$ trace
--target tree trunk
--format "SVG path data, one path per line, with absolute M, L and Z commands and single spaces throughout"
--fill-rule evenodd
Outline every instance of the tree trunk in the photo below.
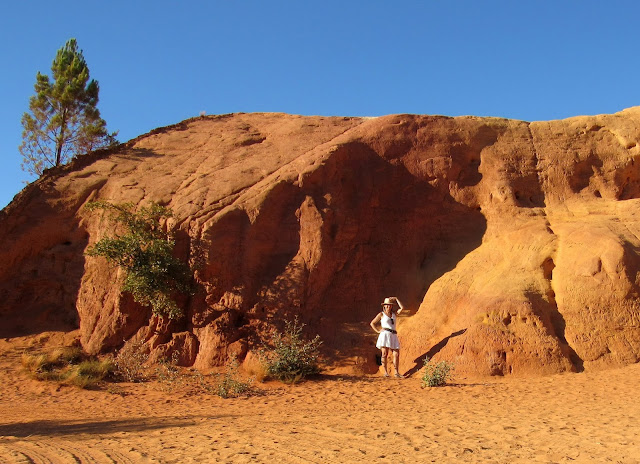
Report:
M 56 155 L 55 166 L 59 166 L 61 163 L 61 154 L 64 142 L 64 138 L 66 122 L 66 110 L 63 114 L 61 123 L 60 132 L 56 145 Z

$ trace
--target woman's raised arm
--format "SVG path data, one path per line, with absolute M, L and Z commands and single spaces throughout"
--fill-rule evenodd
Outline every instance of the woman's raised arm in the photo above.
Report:
M 404 307 L 403 305 L 397 297 L 393 297 L 393 298 L 396 302 L 398 304 L 399 308 L 397 312 L 399 314 L 403 309 L 404 311 Z

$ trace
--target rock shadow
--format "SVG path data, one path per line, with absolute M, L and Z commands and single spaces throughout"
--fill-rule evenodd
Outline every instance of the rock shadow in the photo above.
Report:
M 300 246 L 300 234 L 296 211 L 301 201 L 298 189 L 289 183 L 281 182 L 273 187 L 268 193 L 255 219 L 251 221 L 247 212 L 241 208 L 232 209 L 222 216 L 205 231 L 201 240 L 201 254 L 198 274 L 200 279 L 214 289 L 206 298 L 210 301 L 218 301 L 226 291 L 242 296 L 242 310 L 246 311 L 258 303 L 264 304 L 269 300 L 289 301 L 296 298 L 296 283 L 280 278 L 283 274 L 299 272 L 299 266 L 292 262 Z
M 312 197 L 322 215 L 323 222 L 321 259 L 310 273 L 304 305 L 306 313 L 318 315 L 317 327 L 331 326 L 322 332 L 327 344 L 338 352 L 338 358 L 352 356 L 355 350 L 367 359 L 374 358 L 375 347 L 369 340 L 368 323 L 379 310 L 381 301 L 387 296 L 398 295 L 409 310 L 417 309 L 433 282 L 455 267 L 465 256 L 480 246 L 487 227 L 486 219 L 479 209 L 458 202 L 451 196 L 448 185 L 432 183 L 409 171 L 404 164 L 389 162 L 364 143 L 354 142 L 339 147 L 324 164 L 303 182 L 304 194 Z M 360 324 L 363 332 L 355 334 L 351 328 L 355 324 Z
M 413 360 L 415 364 L 412 368 L 405 372 L 404 376 L 407 377 L 411 376 L 420 370 L 424 365 L 425 359 L 430 359 L 442 350 L 446 345 L 450 339 L 456 337 L 465 333 L 467 330 L 466 328 L 461 330 L 454 332 L 448 336 L 443 339 L 435 345 L 429 349 L 426 353 Z
M 0 273 L 0 318 L 4 321 L 0 325 L 0 338 L 30 335 L 46 331 L 70 331 L 79 328 L 79 319 L 76 304 L 85 270 L 85 250 L 88 243 L 88 233 L 72 210 L 56 211 L 48 204 L 44 195 L 33 195 L 28 194 L 10 215 L 0 216 L 0 238 L 5 246 L 0 251 L 0 262 L 13 263 L 10 269 Z M 39 218 L 49 218 L 45 222 Z
M 549 301 L 545 300 L 539 293 L 533 292 L 528 292 L 524 294 L 531 303 L 533 307 L 537 309 L 538 314 L 544 322 L 548 323 L 550 332 L 558 339 L 561 348 L 576 370 L 576 372 L 580 372 L 584 371 L 584 361 L 576 352 L 568 342 L 565 335 L 566 329 L 566 320 L 559 310 L 555 300 L 555 295 L 551 291 L 549 295 Z
M 131 160 L 137 161 L 142 160 L 148 158 L 157 158 L 165 156 L 161 153 L 158 153 L 153 150 L 140 148 L 128 148 L 120 153 L 116 153 L 115 156 L 126 159 Z

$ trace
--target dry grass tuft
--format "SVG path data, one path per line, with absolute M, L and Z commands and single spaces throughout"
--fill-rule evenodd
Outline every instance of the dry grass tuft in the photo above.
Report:
M 21 363 L 24 369 L 35 379 L 45 381 L 54 381 L 66 385 L 72 385 L 84 388 L 93 388 L 114 372 L 114 366 L 111 360 L 100 360 L 90 357 L 83 353 L 81 349 L 76 347 L 59 347 L 47 353 L 38 353 L 34 354 L 24 353 L 21 358 Z

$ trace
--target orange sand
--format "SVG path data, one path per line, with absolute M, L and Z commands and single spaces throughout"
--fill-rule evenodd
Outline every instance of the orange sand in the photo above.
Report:
M 640 375 L 640 364 L 598 373 L 567 374 L 531 379 L 456 379 L 457 385 L 421 390 L 419 377 L 402 380 L 363 377 L 359 378 L 328 375 L 293 386 L 272 383 L 260 384 L 268 392 L 261 396 L 227 400 L 206 394 L 192 395 L 185 390 L 165 394 L 157 383 L 117 384 L 118 394 L 104 390 L 88 391 L 30 380 L 19 369 L 19 357 L 24 347 L 14 341 L 0 341 L 0 463 L 107 463 L 129 463 L 276 462 L 280 463 L 379 462 L 605 463 L 640 463 L 640 402 L 637 398 Z

